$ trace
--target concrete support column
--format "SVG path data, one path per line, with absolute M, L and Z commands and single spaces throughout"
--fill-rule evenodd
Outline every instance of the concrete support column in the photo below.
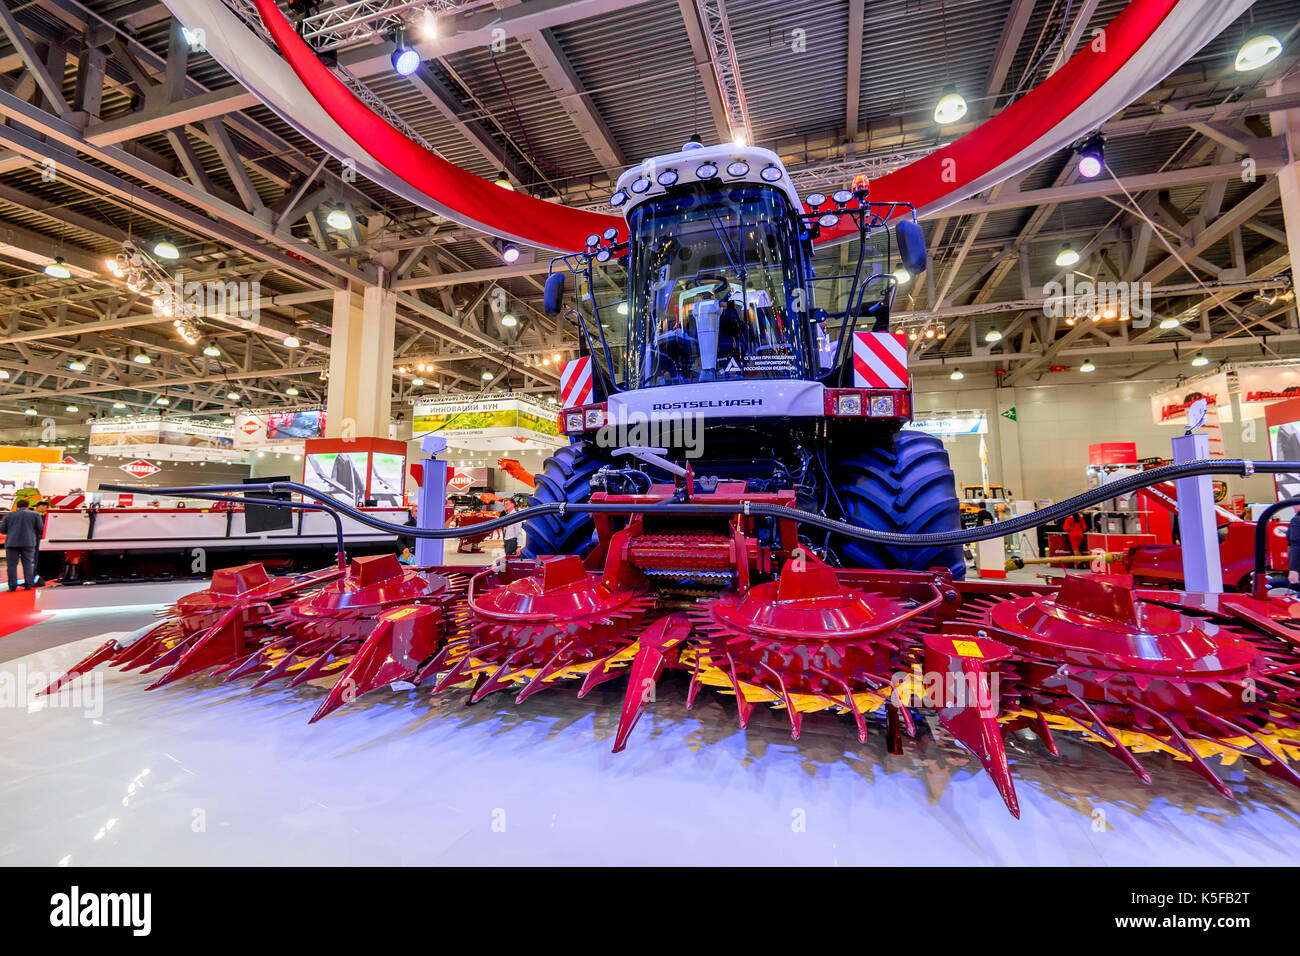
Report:
M 354 287 L 334 294 L 326 431 L 326 438 L 387 438 L 389 434 L 395 336 L 396 298 L 394 292 L 375 286 L 366 286 L 362 291 Z

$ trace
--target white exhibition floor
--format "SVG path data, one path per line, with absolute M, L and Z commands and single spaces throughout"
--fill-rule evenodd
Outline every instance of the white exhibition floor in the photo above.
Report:
M 1189 771 L 1155 755 L 1142 758 L 1155 780 L 1146 788 L 1100 751 L 1064 740 L 1062 759 L 1052 759 L 1032 740 L 1011 755 L 1023 816 L 1013 820 L 974 758 L 924 733 L 902 758 L 886 755 L 881 732 L 859 746 L 850 719 L 810 716 L 801 741 L 792 742 L 781 714 L 757 710 L 748 732 L 736 729 L 731 702 L 705 691 L 692 712 L 683 708 L 684 679 L 668 678 L 622 754 L 609 754 L 622 688 L 613 682 L 581 701 L 565 690 L 539 693 L 520 706 L 501 694 L 468 708 L 459 693 L 432 700 L 428 690 L 377 693 L 313 726 L 306 723 L 323 691 L 310 686 L 288 691 L 198 678 L 145 693 L 151 674 L 108 672 L 80 699 L 42 705 L 28 685 L 63 669 L 106 638 L 101 634 L 0 664 L 0 828 L 0 864 L 64 865 L 135 864 L 742 864 L 915 866 L 929 864 L 1218 865 L 1294 864 L 1300 856 L 1300 795 L 1254 770 L 1225 771 L 1240 799 L 1225 801 Z

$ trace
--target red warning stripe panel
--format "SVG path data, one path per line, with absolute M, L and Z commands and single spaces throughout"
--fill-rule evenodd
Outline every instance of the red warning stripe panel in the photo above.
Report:
M 590 357 L 584 357 L 566 362 L 560 378 L 561 407 L 566 408 L 588 404 L 592 396 L 592 370 Z
M 854 385 L 861 388 L 877 388 L 904 389 L 908 387 L 908 354 L 906 338 L 903 333 L 856 332 L 854 336 Z

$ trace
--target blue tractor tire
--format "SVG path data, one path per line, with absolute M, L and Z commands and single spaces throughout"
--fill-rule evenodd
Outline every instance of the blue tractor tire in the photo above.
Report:
M 590 480 L 603 463 L 591 455 L 589 443 L 580 441 L 556 451 L 554 455 L 546 460 L 541 471 L 535 475 L 535 489 L 529 500 L 529 506 L 559 502 L 586 502 L 591 495 Z M 594 521 L 591 515 L 570 513 L 562 515 L 548 515 L 524 523 L 526 540 L 520 554 L 526 557 L 573 554 L 585 557 L 597 543 Z
M 955 478 L 940 438 L 918 431 L 900 430 L 877 446 L 845 460 L 830 463 L 845 521 L 869 529 L 915 535 L 961 530 L 961 525 Z M 950 568 L 956 581 L 965 579 L 966 566 L 962 546 L 903 548 L 843 538 L 838 543 L 839 556 L 846 566 L 868 569 L 928 570 L 935 567 Z

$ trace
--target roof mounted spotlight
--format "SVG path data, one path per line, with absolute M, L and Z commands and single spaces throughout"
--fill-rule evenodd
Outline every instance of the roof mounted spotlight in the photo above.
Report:
M 679 178 L 679 173 L 674 169 L 668 169 L 658 174 L 656 180 L 658 184 L 664 187 L 669 187 L 676 184 Z
M 750 170 L 750 166 L 748 162 L 741 160 L 736 160 L 728 165 L 726 170 L 728 175 L 732 177 L 742 177 L 747 175 Z
M 591 249 L 600 244 L 600 235 L 592 233 L 587 237 L 584 244 L 587 249 Z
M 609 202 L 615 208 L 623 206 L 628 201 L 628 196 L 626 192 L 620 189 L 611 195 Z
M 696 168 L 695 172 L 696 178 L 702 180 L 714 179 L 717 176 L 719 171 L 717 165 L 713 163 L 705 163 Z
M 1078 171 L 1081 176 L 1089 179 L 1096 178 L 1104 170 L 1104 139 L 1100 133 L 1095 133 L 1085 141 L 1078 151 L 1079 155 Z
M 766 182 L 772 183 L 777 182 L 782 178 L 783 174 L 781 169 L 773 164 L 768 164 L 760 173 L 760 177 Z
M 810 193 L 805 199 L 806 204 L 810 209 L 815 210 L 826 203 L 827 198 L 824 194 L 818 193 Z
M 407 46 L 405 31 L 400 29 L 393 38 L 396 45 L 391 57 L 391 61 L 395 72 L 400 76 L 407 77 L 413 75 L 420 67 L 422 59 L 418 51 Z
M 632 192 L 639 195 L 644 193 L 649 189 L 652 184 L 650 179 L 643 176 L 633 181 L 630 186 Z
M 832 199 L 836 206 L 842 209 L 854 198 L 852 192 L 848 190 L 839 190 L 832 194 Z
M 604 231 L 603 238 L 606 242 L 614 242 L 618 235 L 618 231 L 617 227 L 613 227 L 611 226 Z

